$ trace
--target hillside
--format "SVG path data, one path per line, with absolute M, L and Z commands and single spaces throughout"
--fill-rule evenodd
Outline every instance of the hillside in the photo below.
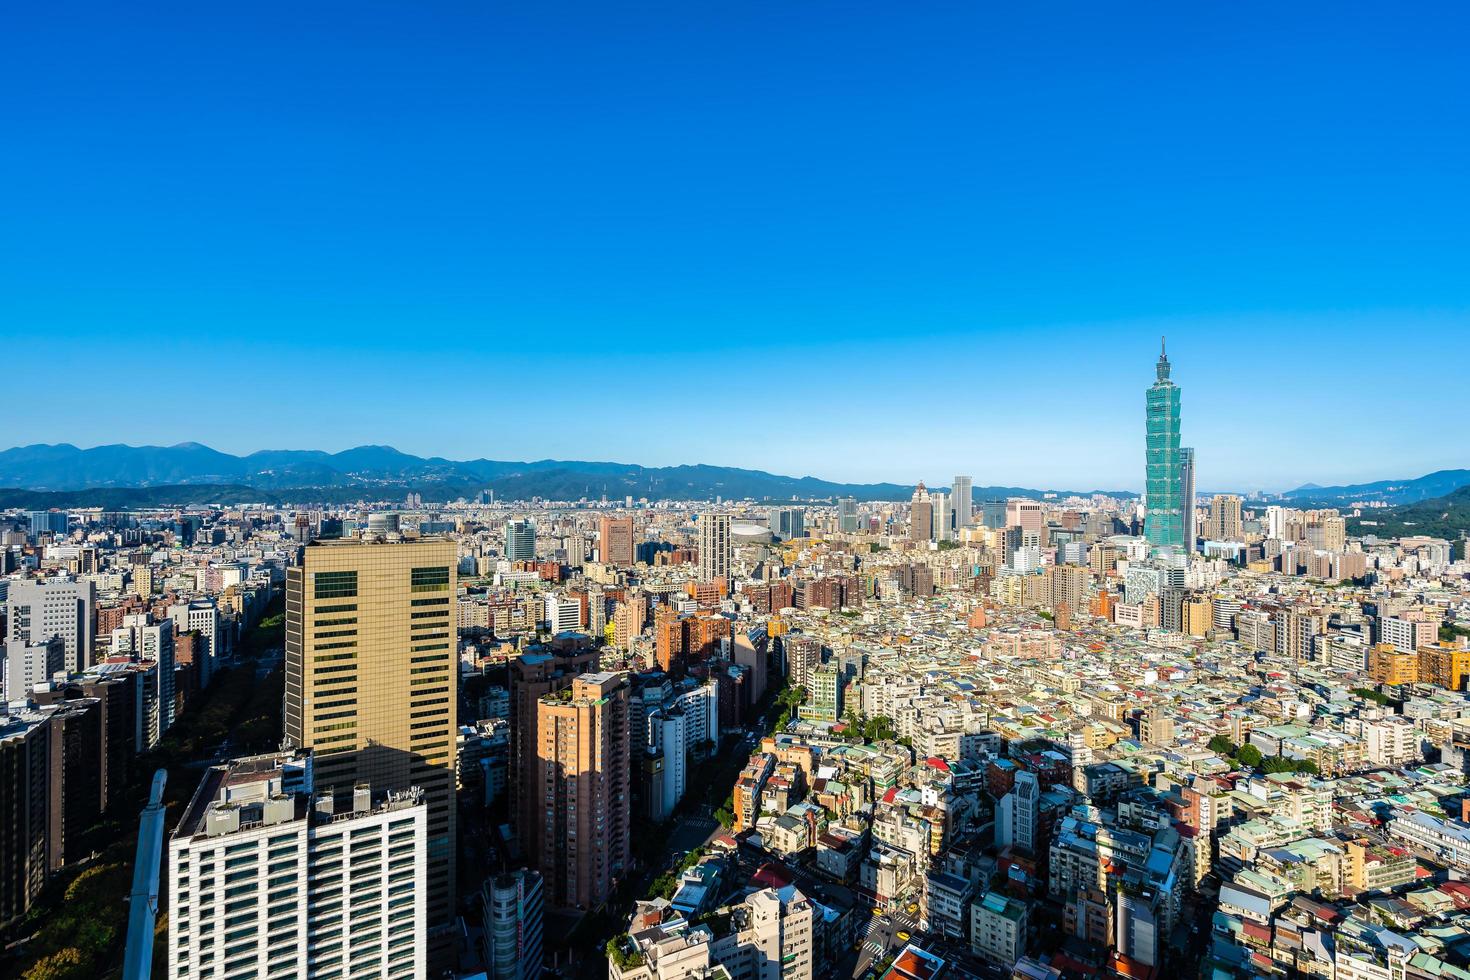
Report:
M 122 503 L 99 504 L 98 500 L 137 500 L 136 506 L 228 500 L 341 502 L 394 499 L 415 491 L 429 501 L 448 501 L 490 490 L 500 499 L 540 498 L 565 500 L 607 498 L 806 500 L 851 496 L 863 500 L 904 500 L 912 493 L 912 485 L 891 483 L 855 484 L 703 464 L 655 467 L 613 462 L 545 460 L 521 462 L 480 459 L 461 461 L 411 455 L 386 446 L 363 446 L 337 453 L 308 450 L 265 450 L 237 457 L 194 442 L 169 447 L 112 445 L 83 449 L 67 444 L 26 446 L 0 451 L 0 487 L 18 488 L 0 495 L 11 506 L 130 506 Z M 1004 486 L 976 486 L 975 499 L 1043 496 L 1043 490 Z M 101 490 L 144 489 L 154 492 L 138 496 L 99 496 Z M 29 490 L 64 494 L 53 498 L 15 496 Z M 216 488 L 216 496 L 184 490 L 197 485 Z M 1079 491 L 1129 497 L 1125 491 Z
M 1362 518 L 1349 520 L 1349 532 L 1355 534 L 1371 533 L 1383 538 L 1411 535 L 1425 535 L 1457 540 L 1470 530 L 1470 486 L 1465 486 L 1445 496 L 1382 510 L 1365 512 Z
M 1324 487 L 1309 483 L 1284 493 L 1283 497 L 1297 502 L 1384 501 L 1397 504 L 1411 504 L 1443 497 L 1463 487 L 1470 486 L 1470 468 L 1438 471 L 1417 478 L 1379 481 L 1370 483 Z

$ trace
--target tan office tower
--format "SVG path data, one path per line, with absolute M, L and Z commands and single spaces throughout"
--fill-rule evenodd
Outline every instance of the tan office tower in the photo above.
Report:
M 630 797 L 629 684 L 626 673 L 591 673 L 574 678 L 569 693 L 544 696 L 538 706 L 537 755 L 533 779 L 534 799 L 539 801 L 542 819 L 539 864 L 552 904 L 590 910 L 607 899 L 630 865 Z
M 632 516 L 615 517 L 604 514 L 599 520 L 599 552 L 602 563 L 620 567 L 631 567 L 635 562 L 634 525 Z
M 698 557 L 699 581 L 712 582 L 718 578 L 725 579 L 728 583 L 732 558 L 731 519 L 730 514 L 704 513 L 697 517 L 699 546 Z
M 303 547 L 301 564 L 288 569 L 284 717 L 287 742 L 313 750 L 316 791 L 350 795 L 357 782 L 369 782 L 375 791 L 422 787 L 427 805 L 427 906 L 431 953 L 445 944 L 432 942 L 435 932 L 447 936 L 455 914 L 456 627 L 455 622 L 457 548 L 451 540 L 433 539 L 372 543 L 355 539 L 317 540 Z

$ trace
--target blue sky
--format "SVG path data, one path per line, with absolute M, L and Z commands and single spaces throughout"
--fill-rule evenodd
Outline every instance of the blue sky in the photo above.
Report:
M 978 483 L 1137 487 L 1143 482 L 1143 395 L 1164 332 L 1184 391 L 1184 440 L 1198 449 L 1201 487 L 1271 487 L 1407 476 L 1470 463 L 1466 397 L 1470 344 L 1470 74 L 1464 5 L 1247 4 L 266 3 L 22 6 L 11 13 L 1 71 L 6 139 L 0 162 L 0 328 L 12 358 L 4 444 L 201 441 L 228 451 L 389 443 L 407 451 L 460 457 L 617 459 L 652 464 L 709 462 L 852 480 L 938 478 L 969 471 Z

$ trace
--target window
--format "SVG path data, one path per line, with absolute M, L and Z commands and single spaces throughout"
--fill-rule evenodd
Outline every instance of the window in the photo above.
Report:
M 356 597 L 358 583 L 356 570 L 348 571 L 318 572 L 313 575 L 315 599 Z
M 435 592 L 448 590 L 450 575 L 450 569 L 446 566 L 440 567 L 412 568 L 411 573 L 411 592 Z

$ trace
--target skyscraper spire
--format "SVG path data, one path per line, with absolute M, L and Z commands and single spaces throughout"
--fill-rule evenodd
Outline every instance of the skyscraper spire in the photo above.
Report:
M 1169 379 L 1170 367 L 1161 339 L 1161 353 L 1156 366 L 1157 380 L 1146 393 L 1146 512 L 1145 535 L 1154 548 L 1182 549 L 1185 545 L 1184 478 L 1180 440 L 1180 389 Z

